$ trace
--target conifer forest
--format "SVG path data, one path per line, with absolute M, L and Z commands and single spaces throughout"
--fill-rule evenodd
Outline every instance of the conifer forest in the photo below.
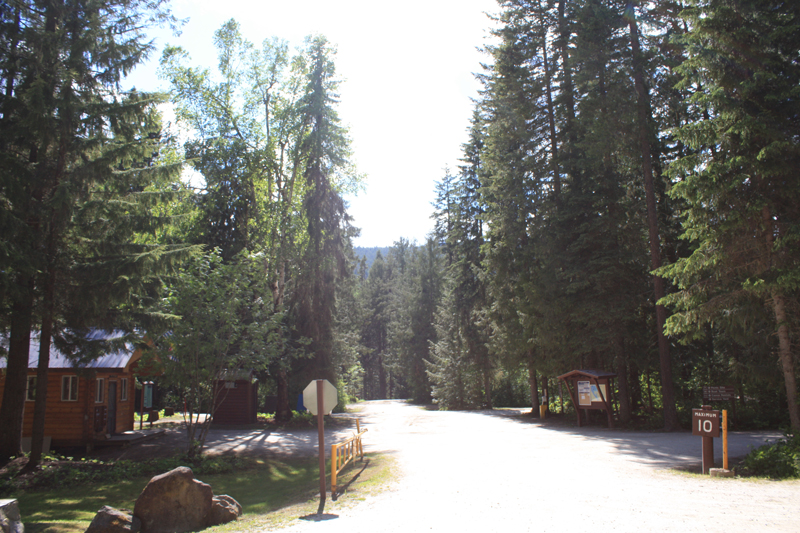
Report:
M 800 3 L 788 0 L 499 0 L 493 39 L 476 71 L 481 83 L 459 167 L 442 172 L 431 213 L 435 228 L 423 243 L 401 239 L 375 251 L 353 247 L 357 234 L 344 197 L 363 184 L 339 110 L 335 47 L 322 36 L 309 37 L 298 49 L 277 38 L 248 42 L 235 19 L 223 23 L 215 33 L 216 67 L 203 68 L 182 48 L 155 50 L 147 29 L 177 24 L 166 0 L 10 0 L 0 4 L 0 325 L 5 384 L 0 409 L 0 457 L 18 454 L 30 339 L 41 339 L 35 413 L 44 417 L 50 344 L 80 360 L 95 357 L 104 349 L 84 340 L 92 329 L 115 330 L 162 358 L 164 391 L 195 410 L 208 410 L 209 382 L 236 369 L 253 370 L 265 395 L 277 397 L 276 418 L 290 418 L 298 395 L 311 379 L 328 379 L 346 400 L 400 398 L 446 410 L 547 405 L 560 412 L 559 375 L 577 369 L 600 369 L 617 374 L 612 395 L 620 426 L 685 429 L 706 385 L 734 386 L 738 427 L 800 429 L 797 371 L 800 340 Z M 169 93 L 122 91 L 120 81 L 150 55 Z M 167 128 L 161 112 L 168 103 L 188 137 Z

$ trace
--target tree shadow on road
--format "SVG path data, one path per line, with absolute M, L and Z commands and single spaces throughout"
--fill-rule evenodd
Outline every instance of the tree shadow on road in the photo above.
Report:
M 474 411 L 475 416 L 485 416 L 504 419 L 548 431 L 553 431 L 588 441 L 600 441 L 610 444 L 621 455 L 631 461 L 657 469 L 670 468 L 691 472 L 700 470 L 702 451 L 702 440 L 688 431 L 668 432 L 663 431 L 618 429 L 594 425 L 578 427 L 574 420 L 559 416 L 544 419 L 531 417 L 529 409 L 502 409 L 494 410 Z M 752 449 L 780 438 L 780 433 L 773 431 L 755 431 L 751 432 L 729 432 L 729 461 L 735 462 L 746 455 Z M 722 456 L 722 438 L 714 439 L 715 456 L 721 464 Z

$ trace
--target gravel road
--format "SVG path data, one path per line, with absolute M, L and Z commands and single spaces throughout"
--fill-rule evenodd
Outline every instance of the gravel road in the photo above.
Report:
M 767 531 L 800 532 L 800 483 L 700 477 L 674 472 L 671 468 L 695 465 L 700 461 L 700 439 L 688 433 L 642 433 L 590 428 L 554 428 L 518 419 L 513 411 L 475 412 L 431 412 L 399 401 L 377 401 L 359 404 L 362 423 L 370 430 L 365 437 L 365 450 L 394 454 L 401 469 L 400 480 L 383 494 L 354 505 L 344 494 L 336 503 L 329 498 L 324 512 L 337 517 L 319 522 L 298 521 L 282 531 L 323 533 L 447 531 L 549 532 L 594 531 L 636 532 L 653 530 L 674 531 L 733 532 Z M 768 439 L 780 436 L 775 433 L 730 433 L 730 456 L 741 456 Z M 722 458 L 719 438 L 716 456 Z M 328 445 L 339 436 L 329 436 Z

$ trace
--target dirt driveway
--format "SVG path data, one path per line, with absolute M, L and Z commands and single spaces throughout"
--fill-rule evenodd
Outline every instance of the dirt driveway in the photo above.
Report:
M 395 400 L 360 403 L 360 417 L 369 430 L 365 440 L 365 451 L 377 451 L 394 454 L 401 468 L 401 480 L 384 494 L 355 505 L 344 496 L 336 502 L 327 501 L 326 512 L 339 517 L 321 522 L 298 521 L 283 531 L 324 533 L 345 532 L 480 531 L 516 532 L 582 531 L 701 531 L 705 532 L 800 531 L 800 482 L 773 482 L 715 478 L 677 473 L 667 468 L 696 465 L 700 455 L 700 439 L 688 433 L 639 433 L 590 428 L 553 429 L 510 416 L 514 412 L 431 412 Z M 731 456 L 742 455 L 775 434 L 744 433 L 730 435 Z

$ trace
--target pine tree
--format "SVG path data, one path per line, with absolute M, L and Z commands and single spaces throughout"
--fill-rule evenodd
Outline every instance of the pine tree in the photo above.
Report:
M 732 332 L 742 329 L 744 318 L 753 315 L 747 308 L 760 303 L 771 308 L 776 349 L 783 373 L 790 424 L 794 431 L 800 430 L 800 417 L 792 340 L 797 331 L 800 258 L 797 245 L 800 216 L 800 180 L 796 174 L 800 162 L 798 88 L 800 84 L 800 68 L 795 60 L 800 52 L 800 6 L 775 0 L 745 1 L 713 0 L 693 3 L 684 13 L 690 29 L 685 39 L 689 56 L 681 67 L 684 88 L 693 91 L 692 101 L 708 118 L 681 127 L 676 136 L 693 150 L 669 168 L 679 182 L 671 193 L 686 202 L 684 237 L 697 245 L 692 254 L 661 270 L 678 284 L 681 290 L 664 301 L 676 306 L 677 312 L 668 322 L 668 331 L 695 338 L 706 333 L 700 326 L 712 322 Z
M 161 100 L 158 96 L 120 91 L 120 79 L 149 54 L 153 45 L 145 40 L 145 30 L 150 26 L 172 20 L 163 2 L 115 1 L 100 4 L 76 0 L 53 0 L 44 2 L 4 4 L 0 10 L 2 21 L 2 41 L 8 45 L 0 63 L 5 89 L 0 100 L 0 153 L 1 196 L 9 200 L 3 203 L 1 220 L 8 239 L 2 258 L 2 278 L 11 312 L 8 369 L 0 420 L 4 430 L 0 439 L 0 458 L 19 453 L 30 329 L 40 329 L 42 351 L 48 354 L 50 337 L 71 320 L 76 328 L 97 324 L 108 309 L 136 311 L 138 302 L 122 299 L 137 294 L 145 300 L 149 276 L 178 257 L 136 241 L 120 241 L 124 225 L 132 221 L 138 232 L 136 205 L 151 205 L 159 195 L 145 190 L 160 176 L 177 173 L 180 168 L 152 165 L 159 127 L 153 107 Z M 78 286 L 87 291 L 90 281 L 104 289 L 72 303 L 72 313 L 63 315 L 64 295 Z M 40 434 L 44 410 L 42 402 L 36 409 Z M 88 241 L 83 241 L 88 227 L 94 231 Z M 39 386 L 43 391 L 48 380 L 39 378 Z M 46 357 L 39 375 L 46 376 Z M 155 226 L 152 217 L 147 227 L 151 232 Z M 109 314 L 120 321 L 119 312 Z
M 431 360 L 430 345 L 436 341 L 435 321 L 437 308 L 441 298 L 443 269 L 441 253 L 437 244 L 431 236 L 423 246 L 410 247 L 409 242 L 401 238 L 390 251 L 390 261 L 394 264 L 391 295 L 389 335 L 392 375 L 398 383 L 394 397 L 410 397 L 415 403 L 426 404 L 431 402 L 431 387 L 426 370 L 425 360 Z
M 361 343 L 367 350 L 362 357 L 361 364 L 365 371 L 363 395 L 365 399 L 384 399 L 388 397 L 387 384 L 387 371 L 388 363 L 390 308 L 392 295 L 392 273 L 379 250 L 370 268 L 368 277 L 363 286 L 363 303 L 365 314 L 362 328 Z
M 291 310 L 298 338 L 309 339 L 308 351 L 313 356 L 299 375 L 300 379 L 328 379 L 335 382 L 333 352 L 337 284 L 339 279 L 352 274 L 348 267 L 346 252 L 351 235 L 350 220 L 340 193 L 357 185 L 358 177 L 349 161 L 350 154 L 349 139 L 336 111 L 338 81 L 333 60 L 334 51 L 323 36 L 308 39 L 306 53 L 308 68 L 307 81 L 303 95 L 298 105 L 298 113 L 307 132 L 299 148 L 303 160 L 302 174 L 305 184 L 302 213 L 306 224 L 307 237 L 302 258 L 303 269 L 297 277 Z
M 431 384 L 433 401 L 442 409 L 466 409 L 479 407 L 483 402 L 481 371 L 468 353 L 462 327 L 463 323 L 459 317 L 457 298 L 454 291 L 454 284 L 449 280 L 445 282 L 444 294 L 436 314 L 436 342 L 431 342 L 430 353 L 430 360 L 426 360 L 428 378 Z

